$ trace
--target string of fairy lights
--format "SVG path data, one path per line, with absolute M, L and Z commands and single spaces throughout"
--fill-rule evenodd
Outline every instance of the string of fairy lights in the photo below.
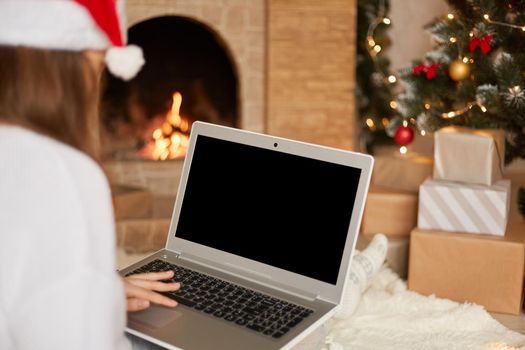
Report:
M 375 33 L 378 27 L 383 24 L 388 26 L 392 23 L 390 18 L 385 15 L 386 9 L 384 0 L 381 0 L 378 7 L 378 17 L 371 21 L 367 30 L 366 43 L 367 51 L 375 67 L 375 71 L 379 73 L 383 82 L 393 97 L 393 92 L 392 85 L 396 83 L 398 79 L 395 75 L 384 72 L 379 63 L 377 57 L 380 52 L 382 52 L 382 48 L 375 38 Z M 369 130 L 373 131 L 377 129 L 376 123 L 373 118 L 369 116 L 366 118 L 365 122 Z M 380 119 L 383 128 L 387 128 L 390 122 L 389 118 L 384 117 Z M 390 108 L 395 109 L 397 108 L 397 102 L 393 100 L 389 102 Z
M 386 88 L 395 96 L 394 90 L 394 84 L 398 83 L 398 78 L 393 74 L 384 72 L 381 68 L 378 62 L 377 57 L 382 50 L 381 45 L 377 43 L 375 36 L 375 32 L 380 25 L 392 25 L 391 19 L 385 15 L 385 6 L 383 0 L 380 3 L 377 18 L 371 21 L 367 31 L 366 41 L 366 45 L 368 53 L 371 58 L 376 70 L 381 76 Z M 466 55 L 461 56 L 461 51 L 457 37 L 451 36 L 448 41 L 452 44 L 457 44 L 460 57 L 452 63 L 458 63 L 453 67 L 449 67 L 449 73 L 453 79 L 458 81 L 464 79 L 465 76 L 470 76 L 470 69 L 469 65 L 474 63 L 474 59 Z M 475 107 L 479 108 L 483 113 L 487 112 L 487 108 L 479 101 L 469 101 L 464 107 L 441 113 L 441 117 L 445 119 L 450 119 L 455 118 L 464 114 Z M 482 17 L 488 24 L 503 26 L 520 30 L 525 32 L 525 25 L 521 25 L 499 21 L 491 19 L 489 14 L 485 13 Z M 372 117 L 367 117 L 365 122 L 370 131 L 378 129 Z M 518 85 L 513 87 L 509 88 L 509 93 L 515 96 L 522 92 L 522 87 Z M 416 125 L 416 119 L 412 117 L 403 119 L 402 124 L 405 128 L 410 124 Z M 381 118 L 381 124 L 386 129 L 390 123 L 390 118 Z M 389 103 L 390 108 L 394 110 L 399 106 L 396 101 L 392 99 Z M 449 20 L 456 20 L 457 16 L 452 13 L 448 13 L 445 17 Z M 424 107 L 427 111 L 433 107 L 429 103 L 425 103 Z M 400 153 L 407 153 L 407 148 L 403 145 L 400 149 Z M 419 130 L 420 134 L 424 136 L 427 132 L 424 130 Z M 470 32 L 469 37 L 474 39 L 474 33 Z M 460 79 L 454 79 L 455 74 Z

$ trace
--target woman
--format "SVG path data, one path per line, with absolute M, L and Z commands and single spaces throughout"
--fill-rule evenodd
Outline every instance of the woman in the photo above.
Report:
M 123 46 L 114 37 L 118 24 L 114 1 L 28 0 L 4 1 L 0 2 L 0 349 L 125 349 L 130 347 L 124 335 L 126 300 L 128 311 L 141 310 L 154 303 L 174 308 L 176 302 L 156 292 L 177 290 L 180 284 L 159 282 L 174 277 L 172 272 L 135 275 L 122 280 L 115 271 L 115 235 L 110 193 L 107 181 L 98 163 L 99 129 L 97 111 L 99 91 L 99 77 L 104 46 Z M 105 44 L 90 39 L 103 37 Z

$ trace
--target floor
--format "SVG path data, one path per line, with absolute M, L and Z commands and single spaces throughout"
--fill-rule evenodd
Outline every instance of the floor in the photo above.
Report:
M 525 335 L 525 315 L 522 310 L 522 314 L 518 315 L 519 316 L 513 315 L 494 313 L 490 313 L 495 319 L 508 328 Z
M 525 314 L 517 315 L 519 316 L 513 315 L 494 313 L 490 313 L 495 319 L 508 328 L 515 331 L 520 333 L 525 334 Z M 122 268 L 131 264 L 134 262 L 138 261 L 150 253 L 142 254 L 128 254 L 121 249 L 117 249 L 117 267 Z

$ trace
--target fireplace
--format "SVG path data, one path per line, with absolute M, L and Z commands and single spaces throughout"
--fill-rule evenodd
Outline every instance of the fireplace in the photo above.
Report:
M 187 142 L 192 123 L 197 120 L 234 127 L 238 127 L 239 113 L 238 82 L 236 68 L 227 45 L 218 34 L 201 22 L 187 17 L 179 16 L 163 16 L 146 20 L 130 27 L 128 33 L 128 42 L 143 48 L 146 63 L 137 76 L 129 82 L 124 82 L 110 75 L 106 75 L 106 87 L 103 102 L 103 116 L 109 131 L 108 154 L 120 158 L 140 158 L 164 160 L 184 157 L 184 147 Z M 137 129 L 130 133 L 129 127 Z
M 359 128 L 355 117 L 354 89 L 355 83 L 355 28 L 356 0 L 126 0 L 131 42 L 137 28 L 145 28 L 166 21 L 177 21 L 188 27 L 198 28 L 211 36 L 226 58 L 231 69 L 230 83 L 208 86 L 206 79 L 195 79 L 190 83 L 178 83 L 155 93 L 153 88 L 146 90 L 152 101 L 158 99 L 159 103 L 153 108 L 145 106 L 136 90 L 114 90 L 115 96 L 127 99 L 132 121 L 141 120 L 137 115 L 159 115 L 159 123 L 149 126 L 144 122 L 143 131 L 154 141 L 153 132 L 162 127 L 163 121 L 172 109 L 175 93 L 181 93 L 180 116 L 192 121 L 199 119 L 259 132 L 345 149 L 356 149 Z M 181 160 L 154 161 L 150 160 L 131 160 L 117 155 L 105 162 L 111 181 L 146 188 L 156 196 L 174 199 L 180 175 Z M 193 113 L 192 101 L 198 94 L 206 107 L 203 114 Z M 152 35 L 165 46 L 177 44 L 161 31 Z M 223 92 L 229 91 L 226 97 L 215 98 L 209 88 L 215 88 Z M 162 83 L 153 78 L 144 86 L 159 88 Z M 173 72 L 187 73 L 172 63 Z M 123 127 L 122 134 L 135 133 Z M 130 148 L 128 144 L 118 145 L 120 149 Z M 230 101 L 226 107 L 216 102 Z M 179 82 L 184 76 L 175 76 Z M 116 86 L 125 84 L 117 80 Z M 224 85 L 235 86 L 231 90 Z M 152 114 L 144 110 L 156 110 Z

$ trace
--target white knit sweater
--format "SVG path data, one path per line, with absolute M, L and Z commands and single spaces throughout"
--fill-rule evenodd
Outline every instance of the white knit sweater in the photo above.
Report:
M 129 344 L 124 335 L 125 319 L 125 299 L 121 282 L 115 271 L 115 236 L 110 193 L 106 178 L 98 165 L 81 152 L 47 137 L 19 127 L 0 125 L 0 350 L 20 349 L 77 349 L 129 349 Z

